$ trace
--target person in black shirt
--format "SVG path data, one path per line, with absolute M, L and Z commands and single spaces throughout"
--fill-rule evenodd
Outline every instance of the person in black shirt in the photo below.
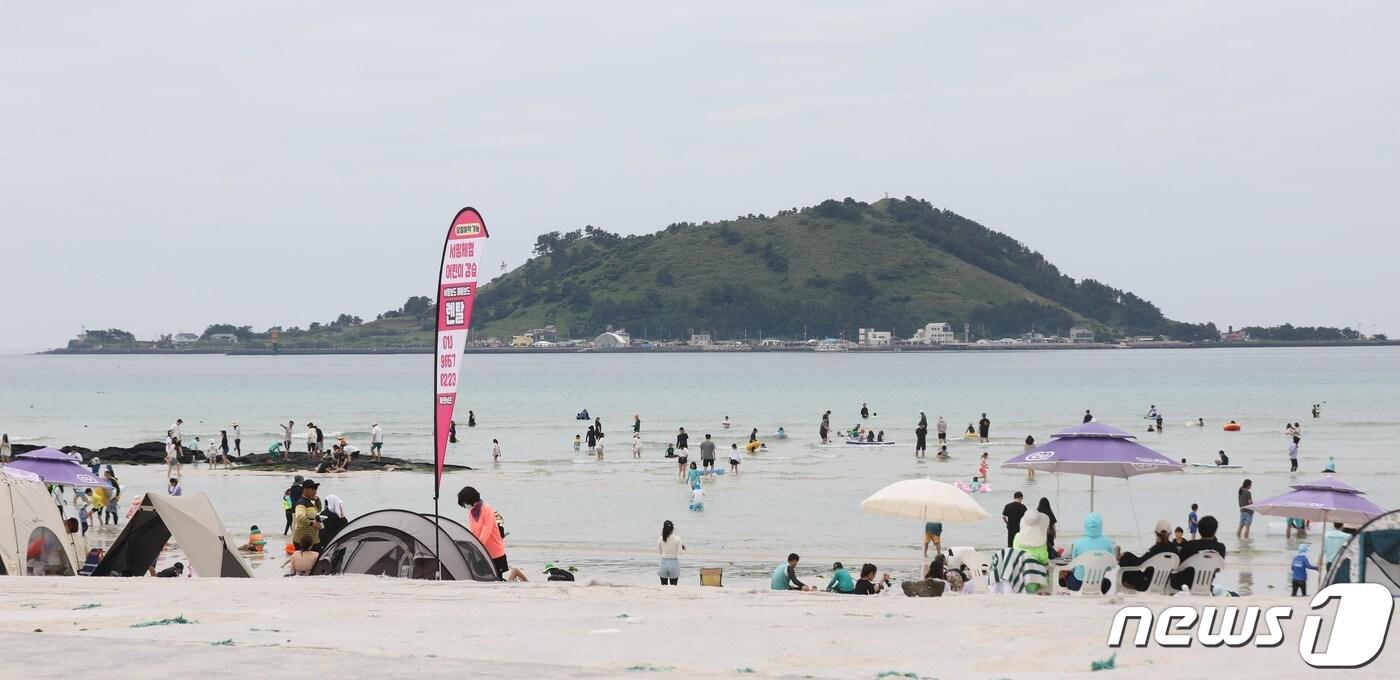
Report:
M 184 571 L 184 566 L 182 562 L 176 562 L 173 566 L 156 572 L 155 576 L 163 578 L 177 577 L 182 575 Z
M 870 416 L 870 412 L 868 406 L 863 402 L 860 412 L 862 420 Z
M 1154 527 L 1155 543 L 1141 557 L 1130 552 L 1123 553 L 1119 559 L 1119 567 L 1137 567 L 1156 555 L 1162 553 L 1178 554 L 1178 546 L 1169 539 L 1172 529 L 1171 524 L 1164 520 L 1159 520 Z M 1138 591 L 1146 591 L 1154 575 L 1152 568 L 1144 571 L 1125 572 L 1120 579 L 1123 585 Z
M 302 495 L 302 489 L 303 477 L 300 475 L 295 475 L 293 484 L 288 489 L 284 491 L 286 524 L 284 530 L 284 534 L 290 534 L 295 507 L 296 507 Z
M 862 566 L 860 577 L 857 581 L 852 594 L 859 595 L 871 595 L 881 593 L 889 584 L 890 578 L 887 574 L 879 583 L 875 583 L 878 570 L 875 564 L 867 563 Z
M 1187 541 L 1180 546 L 1180 559 L 1183 564 L 1191 557 L 1201 552 L 1210 551 L 1218 553 L 1223 559 L 1226 555 L 1226 547 L 1216 539 L 1216 533 L 1218 529 L 1218 521 L 1213 515 L 1206 515 L 1199 520 L 1198 527 L 1202 538 Z M 1179 590 L 1190 585 L 1194 578 L 1194 569 L 1187 569 L 1176 572 L 1170 582 L 1172 590 Z
M 1023 502 L 1023 493 L 1017 490 L 1013 497 L 1013 501 L 1007 504 L 1003 509 L 1002 517 L 1007 529 L 1007 547 L 1012 547 L 1015 535 L 1020 531 L 1020 523 L 1027 509 Z
M 1090 411 L 1086 409 L 1085 413 L 1083 417 L 1083 423 L 1087 424 L 1093 421 L 1093 416 Z
M 980 443 L 987 443 L 989 440 L 989 435 L 991 422 L 984 412 L 978 424 L 978 432 Z

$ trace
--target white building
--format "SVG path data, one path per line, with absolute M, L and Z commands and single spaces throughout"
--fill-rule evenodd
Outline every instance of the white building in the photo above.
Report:
M 216 333 L 209 336 L 209 340 L 212 342 L 237 343 L 238 339 L 237 335 L 230 333 Z
M 1094 334 L 1091 329 L 1078 327 L 1070 328 L 1069 339 L 1071 343 L 1094 343 Z
M 192 333 L 178 333 L 173 336 L 172 340 L 174 344 L 187 344 L 197 342 L 199 339 L 199 335 Z
M 625 330 L 612 331 L 606 332 L 599 335 L 594 339 L 593 343 L 595 347 L 603 348 L 626 347 L 630 345 L 630 336 Z
M 891 345 L 892 339 L 892 332 L 888 331 L 878 331 L 872 328 L 858 328 L 858 344 L 863 347 L 886 347 Z
M 958 342 L 951 324 L 942 322 L 927 323 L 923 328 L 916 330 L 911 340 L 916 343 L 941 345 Z
M 703 334 L 699 334 L 691 333 L 688 345 L 689 344 L 693 346 L 706 346 L 712 343 L 711 335 L 707 333 Z

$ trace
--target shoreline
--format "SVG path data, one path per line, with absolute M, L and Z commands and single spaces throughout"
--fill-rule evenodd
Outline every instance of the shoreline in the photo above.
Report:
M 742 349 L 713 349 L 702 347 L 643 347 L 609 348 L 560 347 L 546 348 L 522 347 L 466 347 L 461 351 L 465 354 L 529 354 L 552 355 L 585 354 L 676 354 L 791 353 L 882 353 L 1054 351 L 1070 351 L 1138 349 L 1206 349 L 1297 348 L 1336 348 L 1400 346 L 1400 340 L 1369 340 L 1365 341 L 1332 341 L 1300 342 L 1271 341 L 1229 342 L 1187 342 L 1165 341 L 1122 343 L 1094 343 L 1062 344 L 1058 343 L 921 345 L 878 347 L 858 347 L 832 352 L 818 350 L 812 347 L 770 347 L 746 346 Z M 425 347 L 366 348 L 360 347 L 284 348 L 277 350 L 266 348 L 206 348 L 184 349 L 120 348 L 72 350 L 65 348 L 57 348 L 33 353 L 33 355 L 151 355 L 166 356 L 197 355 L 252 356 L 380 355 L 433 354 L 433 348 Z

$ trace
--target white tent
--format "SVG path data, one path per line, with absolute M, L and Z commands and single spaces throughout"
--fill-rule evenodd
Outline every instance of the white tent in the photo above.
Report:
M 172 537 L 180 547 L 196 575 L 206 577 L 252 577 L 251 571 L 234 547 L 228 545 L 223 524 L 204 493 L 178 497 L 148 493 L 143 498 L 137 511 L 94 570 L 92 576 L 143 576 L 155 562 L 166 544 Z
M 63 519 L 46 485 L 35 474 L 0 467 L 0 573 L 11 575 L 74 575 L 82 565 L 81 560 L 85 555 L 81 537 L 67 532 Z

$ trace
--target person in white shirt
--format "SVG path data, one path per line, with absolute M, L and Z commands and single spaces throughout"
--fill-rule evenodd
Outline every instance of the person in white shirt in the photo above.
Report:
M 379 462 L 383 445 L 383 431 L 379 424 L 375 422 L 371 429 L 371 454 L 372 458 L 375 462 Z
M 498 462 L 501 455 L 501 448 L 498 440 L 493 438 L 492 452 L 493 462 Z
M 679 536 L 674 533 L 674 525 L 672 521 L 668 520 L 664 522 L 660 540 L 658 542 L 658 552 L 660 556 L 660 565 L 658 572 L 662 585 L 677 585 L 680 575 L 679 554 L 685 551 L 685 547 Z
M 239 423 L 233 421 L 232 426 L 232 432 L 233 434 L 235 457 L 241 457 L 241 431 Z
M 947 424 L 945 420 L 942 416 L 939 416 L 936 425 L 936 429 L 938 440 L 940 444 L 946 443 L 947 439 Z
M 318 453 L 316 431 L 314 425 L 308 422 L 308 429 L 306 434 L 307 440 L 307 450 L 309 459 Z
M 294 425 L 293 421 L 289 420 L 286 425 L 281 426 L 283 434 L 283 455 L 290 459 L 292 453 L 291 448 L 291 443 Z
M 632 440 L 632 451 L 634 458 L 641 459 L 641 441 L 639 433 L 634 433 Z
M 176 420 L 169 429 L 169 434 L 173 439 L 177 454 L 183 454 L 181 427 L 183 423 L 182 419 L 178 418 Z
M 168 431 L 165 444 L 167 469 L 166 478 L 179 477 L 181 470 L 181 461 L 178 452 L 178 448 L 175 442 L 173 431 Z

